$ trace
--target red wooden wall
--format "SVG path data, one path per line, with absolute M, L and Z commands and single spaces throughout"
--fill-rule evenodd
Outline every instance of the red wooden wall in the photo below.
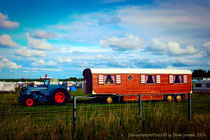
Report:
M 115 75 L 121 75 L 121 84 L 111 85 L 99 85 L 98 82 L 98 75 L 103 75 L 101 74 L 93 74 L 92 77 L 92 90 L 97 94 L 108 94 L 117 93 L 121 95 L 140 94 L 158 94 L 163 93 L 161 94 L 182 93 L 188 93 L 190 92 L 192 88 L 191 83 L 191 75 L 189 74 L 184 74 L 182 75 L 187 75 L 187 83 L 169 83 L 169 74 L 159 74 L 157 75 L 160 75 L 160 84 L 142 84 L 141 81 L 141 74 L 112 74 Z M 128 80 L 128 76 L 130 75 L 134 78 L 132 80 Z M 170 75 L 174 75 L 172 74 L 170 74 Z

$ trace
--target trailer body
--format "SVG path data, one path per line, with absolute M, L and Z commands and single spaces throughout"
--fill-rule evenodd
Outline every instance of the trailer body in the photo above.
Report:
M 193 93 L 210 93 L 210 80 L 204 80 L 200 81 L 195 81 L 193 87 Z
M 94 96 L 124 96 L 123 100 L 127 101 L 132 100 L 138 100 L 138 96 L 126 96 L 128 95 L 132 95 L 145 94 L 142 96 L 142 100 L 161 100 L 167 98 L 167 94 L 175 97 L 181 94 L 182 98 L 187 98 L 186 94 L 191 92 L 192 90 L 191 82 L 192 78 L 192 72 L 189 70 L 154 69 L 153 69 L 86 69 L 83 71 L 84 81 L 84 94 L 90 94 Z M 160 95 L 162 94 L 166 94 L 166 96 Z M 145 96 L 149 94 L 152 96 Z

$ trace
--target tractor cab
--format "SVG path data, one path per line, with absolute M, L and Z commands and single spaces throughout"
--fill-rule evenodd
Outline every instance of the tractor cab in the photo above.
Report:
M 44 79 L 44 84 L 45 86 L 54 85 L 59 85 L 59 80 L 57 79 Z
M 50 79 L 45 79 L 44 81 L 44 85 L 47 86 L 50 84 Z

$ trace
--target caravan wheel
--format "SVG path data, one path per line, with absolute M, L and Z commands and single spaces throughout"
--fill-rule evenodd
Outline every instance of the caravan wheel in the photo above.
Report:
M 176 96 L 176 101 L 180 102 L 182 99 L 183 98 L 179 95 Z
M 110 104 L 114 101 L 113 100 L 112 97 L 108 97 L 107 99 L 107 103 Z

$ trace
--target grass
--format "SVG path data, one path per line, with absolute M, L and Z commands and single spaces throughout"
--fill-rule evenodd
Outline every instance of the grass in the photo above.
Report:
M 168 138 L 183 138 L 185 134 L 192 134 L 200 138 L 208 139 L 209 135 L 208 132 L 210 129 L 210 94 L 196 94 L 192 95 L 192 109 L 193 117 L 192 121 L 188 121 L 188 109 L 187 100 L 180 102 L 143 102 L 143 107 L 142 118 L 139 117 L 138 107 L 138 103 L 131 102 L 127 103 L 108 104 L 100 103 L 93 103 L 81 101 L 77 104 L 77 115 L 76 128 L 73 127 L 73 108 L 72 99 L 64 106 L 56 106 L 43 103 L 39 104 L 34 107 L 29 107 L 19 106 L 16 99 L 17 95 L 16 93 L 6 93 L 0 95 L 0 139 L 124 139 L 157 138 L 161 138 L 165 136 Z M 81 89 L 71 94 L 77 96 L 83 96 Z M 192 136 L 188 136 L 188 138 L 192 138 Z M 15 100 L 8 100 L 13 99 Z

